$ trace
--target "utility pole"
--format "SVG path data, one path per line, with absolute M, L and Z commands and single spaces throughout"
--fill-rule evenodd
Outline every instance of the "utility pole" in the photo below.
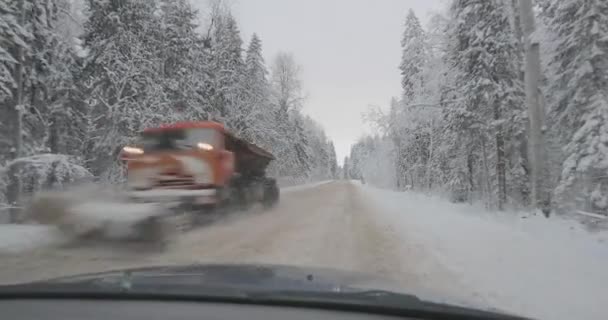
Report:
M 532 203 L 534 207 L 542 210 L 544 214 L 548 217 L 550 210 L 550 196 L 547 184 L 547 163 L 545 145 L 543 134 L 544 114 L 541 102 L 539 84 L 541 76 L 541 69 L 539 47 L 539 43 L 531 38 L 535 30 L 535 21 L 532 2 L 531 0 L 519 0 L 519 10 L 524 42 L 525 56 L 525 70 L 524 74 L 525 92 L 525 100 L 528 111 L 530 128 L 529 133 L 529 149 L 528 149 L 532 175 L 531 174 Z

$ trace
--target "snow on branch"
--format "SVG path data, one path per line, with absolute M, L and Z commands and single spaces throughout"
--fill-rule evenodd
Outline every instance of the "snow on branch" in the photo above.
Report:
M 0 176 L 6 186 L 11 182 L 6 180 L 10 171 L 15 169 L 21 180 L 23 190 L 27 192 L 34 192 L 44 188 L 51 188 L 62 187 L 67 184 L 92 178 L 92 174 L 85 168 L 72 156 L 60 154 L 40 154 L 31 156 L 19 158 L 7 163 L 4 168 L 0 169 Z

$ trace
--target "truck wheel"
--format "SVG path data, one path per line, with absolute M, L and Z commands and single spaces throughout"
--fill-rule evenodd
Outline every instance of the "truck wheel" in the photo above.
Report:
M 229 192 L 229 202 L 234 210 L 240 211 L 244 211 L 248 209 L 250 204 L 249 198 L 247 194 L 247 185 L 243 179 L 235 179 L 231 181 Z
M 278 186 L 275 179 L 266 179 L 264 182 L 264 198 L 262 203 L 266 208 L 270 208 L 274 206 L 279 200 L 280 193 L 279 190 Z

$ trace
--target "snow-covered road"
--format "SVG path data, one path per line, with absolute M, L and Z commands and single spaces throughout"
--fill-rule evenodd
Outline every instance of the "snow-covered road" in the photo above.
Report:
M 112 246 L 44 248 L 18 253 L 0 253 L 0 283 L 9 283 L 120 268 L 159 265 L 202 263 L 263 263 L 323 267 L 366 272 L 394 280 L 396 286 L 425 298 L 477 306 L 493 307 L 544 319 L 604 319 L 608 313 L 601 310 L 600 297 L 606 297 L 606 274 L 597 272 L 604 258 L 587 261 L 592 267 L 582 268 L 574 262 L 559 268 L 549 264 L 573 258 L 585 258 L 570 251 L 586 249 L 595 256 L 606 244 L 598 242 L 575 242 L 576 247 L 564 247 L 563 255 L 547 262 L 548 272 L 539 265 L 543 259 L 531 257 L 544 237 L 526 237 L 511 225 L 467 216 L 458 211 L 466 209 L 437 199 L 373 189 L 350 182 L 337 181 L 296 188 L 283 193 L 280 205 L 267 212 L 251 212 L 232 216 L 211 226 L 180 235 L 164 253 Z M 558 299 L 556 304 L 549 303 L 558 297 L 559 286 L 546 287 L 557 276 L 575 277 L 562 282 L 575 292 L 563 292 L 564 299 Z M 528 259 L 532 264 L 527 267 L 520 259 Z M 544 248 L 553 254 L 556 247 Z M 516 247 L 508 246 L 512 240 Z M 591 272 L 591 276 L 582 273 Z
M 361 271 L 395 279 L 401 286 L 419 294 L 435 295 L 425 290 L 433 285 L 449 283 L 438 298 L 461 302 L 459 298 L 465 288 L 456 281 L 445 268 L 434 262 L 422 247 L 409 246 L 396 236 L 397 231 L 380 221 L 374 209 L 368 206 L 368 200 L 357 185 L 347 182 L 332 182 L 297 188 L 284 193 L 278 206 L 267 212 L 256 212 L 235 216 L 205 228 L 184 234 L 177 238 L 168 250 L 162 253 L 135 251 L 130 248 L 104 247 L 41 248 L 17 254 L 9 253 L 0 254 L 0 283 L 9 283 L 81 273 L 136 266 L 199 263 L 265 263 L 338 268 L 344 270 Z

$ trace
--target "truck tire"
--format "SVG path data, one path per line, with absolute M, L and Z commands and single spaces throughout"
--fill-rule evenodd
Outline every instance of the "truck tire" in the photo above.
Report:
M 229 200 L 228 202 L 233 209 L 239 211 L 243 211 L 249 209 L 249 198 L 247 195 L 246 180 L 237 178 L 232 180 L 228 191 L 229 193 Z
M 270 208 L 274 206 L 279 201 L 280 193 L 278 186 L 275 179 L 267 178 L 264 182 L 264 197 L 262 203 L 266 208 Z

